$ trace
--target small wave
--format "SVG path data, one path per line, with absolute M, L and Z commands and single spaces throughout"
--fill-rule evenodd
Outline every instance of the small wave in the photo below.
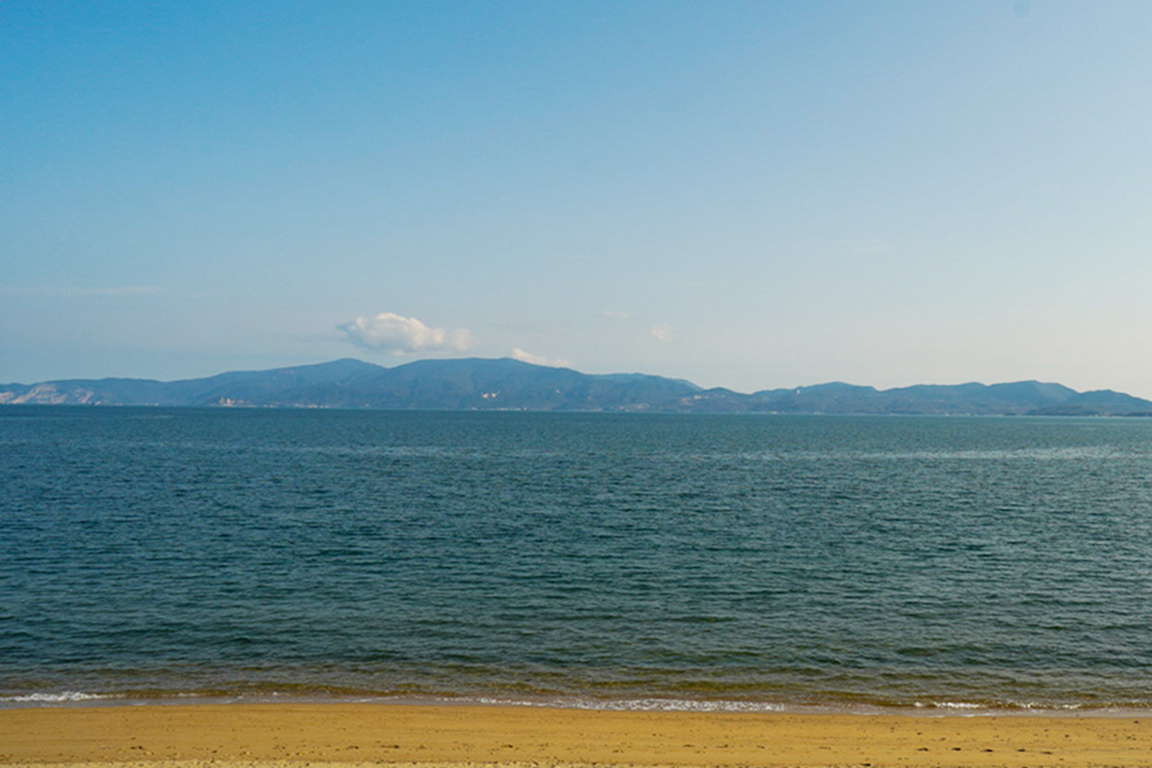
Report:
M 0 696 L 0 701 L 23 703 L 36 703 L 53 704 L 89 701 L 107 698 L 106 696 L 75 691 L 66 691 L 58 693 L 38 693 L 10 696 Z
M 553 708 L 613 711 L 673 711 L 696 712 L 779 712 L 788 710 L 785 705 L 765 702 L 750 702 L 726 700 L 705 700 L 650 698 L 607 700 L 576 698 L 570 699 L 531 700 L 495 697 L 479 697 L 468 701 L 480 704 L 498 706 L 548 707 Z
M 988 708 L 984 705 L 968 702 L 957 702 L 942 701 L 926 703 L 922 702 L 917 702 L 913 705 L 918 709 L 929 708 L 952 710 L 975 710 Z
M 1058 711 L 1076 711 L 1084 708 L 1082 704 L 1076 703 L 1051 703 L 1031 702 L 1011 701 L 1009 705 L 1023 710 Z
M 1077 703 L 1062 703 L 1009 700 L 995 703 L 981 703 L 952 701 L 915 702 L 913 706 L 917 709 L 930 709 L 948 712 L 973 712 L 977 711 L 992 714 L 1010 714 L 1014 712 L 1027 714 L 1042 713 L 1076 712 L 1084 709 L 1084 705 Z M 1115 707 L 1091 708 L 1100 711 L 1121 710 Z
M 591 708 L 633 711 L 678 711 L 701 712 L 775 712 L 784 711 L 785 707 L 779 704 L 762 702 L 716 701 L 679 699 L 636 699 L 614 702 L 596 702 L 591 704 Z

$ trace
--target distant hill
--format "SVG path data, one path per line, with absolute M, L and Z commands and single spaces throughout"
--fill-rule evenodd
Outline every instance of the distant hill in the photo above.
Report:
M 400 409 L 436 409 L 624 411 L 660 408 L 701 389 L 689 382 L 640 374 L 588 375 L 564 368 L 539 366 L 509 359 L 422 360 L 392 368 L 346 359 L 323 364 L 250 372 L 231 372 L 207 378 L 169 382 L 129 379 L 76 380 L 51 381 L 30 385 L 0 385 L 0 403 L 119 405 L 301 407 Z
M 840 383 L 741 394 L 724 388 L 703 389 L 687 381 L 642 374 L 590 375 L 569 369 L 534 365 L 510 359 L 421 360 L 389 369 L 349 358 L 321 364 L 250 372 L 230 372 L 211 377 L 170 382 L 117 378 L 0 385 L 0 404 L 47 404 L 362 408 L 384 409 L 703 412 L 710 413 L 1152 416 L 1152 402 L 1108 390 L 1080 393 L 1062 385 L 1032 381 L 1001 384 L 922 385 L 885 390 Z

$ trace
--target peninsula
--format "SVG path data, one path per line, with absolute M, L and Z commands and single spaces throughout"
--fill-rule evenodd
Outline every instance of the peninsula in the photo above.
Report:
M 1152 416 L 1152 401 L 1109 390 L 1078 392 L 1060 384 L 1031 381 L 998 384 L 922 385 L 884 390 L 842 383 L 833 383 L 742 393 L 723 388 L 706 389 L 684 380 L 644 374 L 586 374 L 571 369 L 534 365 L 513 359 L 476 359 L 421 360 L 390 368 L 353 359 L 260 371 L 229 372 L 206 378 L 166 382 L 140 379 L 60 380 L 29 384 L 0 384 L 0 404 L 319 408 L 386 409 L 825 414 L 1113 416 Z

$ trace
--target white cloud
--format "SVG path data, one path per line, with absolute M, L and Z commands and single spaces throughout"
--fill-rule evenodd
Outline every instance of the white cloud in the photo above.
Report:
M 570 367 L 570 361 L 563 359 L 549 359 L 541 356 L 535 355 L 518 348 L 514 348 L 511 353 L 511 358 L 524 362 L 536 365 L 551 367 Z
M 655 326 L 651 329 L 651 333 L 654 338 L 661 342 L 671 342 L 677 339 L 670 324 L 664 323 Z
M 601 317 L 613 320 L 627 320 L 631 318 L 630 313 L 622 311 L 605 310 L 600 313 Z
M 366 348 L 390 351 L 397 355 L 412 352 L 441 349 L 464 350 L 475 345 L 475 340 L 467 329 L 448 330 L 429 327 L 419 320 L 388 312 L 369 317 L 362 317 L 339 326 L 353 343 Z

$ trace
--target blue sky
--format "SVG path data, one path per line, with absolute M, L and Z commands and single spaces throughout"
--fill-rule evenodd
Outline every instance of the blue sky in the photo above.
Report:
M 1152 396 L 1152 98 L 1152 2 L 618 2 L 54 3 L 11 1 L 0 4 L 0 382 L 116 376 L 174 379 L 355 357 L 389 366 L 425 357 L 514 356 L 595 372 L 643 371 L 748 391 L 838 380 L 878 386 L 1038 379 Z

